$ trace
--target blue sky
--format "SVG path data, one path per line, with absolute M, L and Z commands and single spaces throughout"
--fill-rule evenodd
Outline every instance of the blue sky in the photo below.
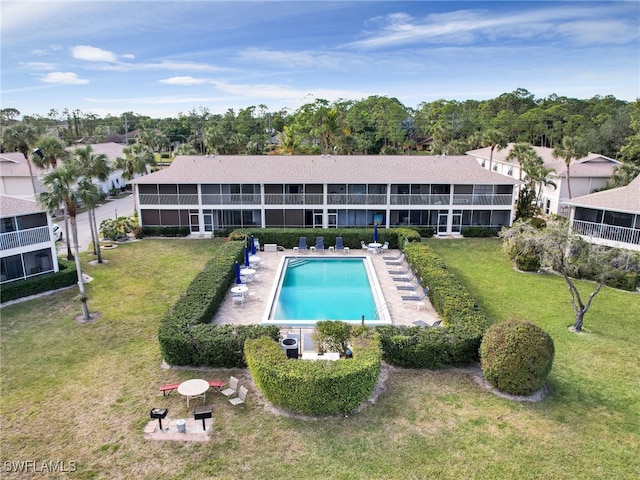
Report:
M 359 100 L 372 95 L 395 97 L 411 108 L 435 100 L 487 99 L 523 87 L 539 98 L 554 94 L 578 98 L 609 95 L 631 101 L 640 97 L 640 2 L 514 1 L 471 2 L 459 1 L 230 1 L 53 1 L 1 1 L 1 108 L 17 108 L 21 113 L 46 115 L 50 109 L 77 109 L 102 116 L 130 111 L 156 118 L 173 116 L 206 106 L 212 114 L 264 104 L 270 112 L 284 108 L 293 110 L 318 98 Z

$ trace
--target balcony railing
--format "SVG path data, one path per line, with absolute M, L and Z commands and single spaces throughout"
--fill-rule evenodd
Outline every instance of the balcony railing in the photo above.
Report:
M 390 194 L 390 204 L 396 206 L 433 206 L 450 204 L 451 194 Z M 324 194 L 296 194 L 274 193 L 264 195 L 266 205 L 324 205 Z M 327 194 L 327 205 L 387 205 L 387 194 Z M 261 205 L 261 194 L 202 194 L 202 205 Z M 140 205 L 198 205 L 198 194 L 140 194 Z M 510 206 L 512 202 L 512 194 L 489 195 L 453 194 L 453 205 L 479 205 Z
M 387 201 L 387 194 L 328 194 L 328 198 L 327 203 L 330 205 L 385 205 Z
M 7 250 L 15 248 L 49 242 L 51 239 L 51 234 L 48 225 L 35 228 L 4 233 L 0 234 L 0 250 Z
M 586 237 L 605 240 L 633 245 L 640 245 L 640 230 L 631 228 L 584 221 L 573 220 L 573 228 L 575 232 Z
M 265 204 L 272 205 L 323 205 L 323 194 L 279 194 L 265 194 Z

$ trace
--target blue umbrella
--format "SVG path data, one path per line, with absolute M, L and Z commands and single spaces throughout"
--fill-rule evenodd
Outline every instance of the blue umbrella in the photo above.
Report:
M 378 233 L 377 224 L 374 224 L 373 241 L 377 243 L 378 241 Z
M 249 267 L 249 251 L 247 247 L 245 247 L 245 254 L 244 258 L 245 266 L 248 267 Z
M 236 260 L 234 264 L 235 276 L 235 282 L 236 284 L 240 284 L 241 283 L 240 274 L 240 267 L 237 261 Z
M 255 244 L 254 237 L 255 236 L 251 235 L 251 255 L 256 255 L 256 248 Z

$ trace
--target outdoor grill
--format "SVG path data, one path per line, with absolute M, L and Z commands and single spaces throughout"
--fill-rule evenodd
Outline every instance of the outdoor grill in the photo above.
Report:
M 154 419 L 154 417 L 158 419 L 160 431 L 162 431 L 162 420 L 166 417 L 168 413 L 168 409 L 164 408 L 153 408 L 150 412 L 150 418 Z
M 203 405 L 194 409 L 194 420 L 202 420 L 203 430 L 206 430 L 205 419 L 212 418 L 212 414 L 213 406 L 211 405 Z

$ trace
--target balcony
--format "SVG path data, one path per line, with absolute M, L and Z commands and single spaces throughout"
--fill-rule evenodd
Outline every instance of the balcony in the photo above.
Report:
M 35 228 L 4 233 L 0 234 L 0 250 L 8 250 L 21 247 L 33 245 L 50 242 L 52 240 L 50 230 L 48 226 L 42 226 Z
M 328 205 L 386 205 L 387 199 L 387 194 L 332 194 L 328 194 L 328 199 L 327 201 Z
M 265 194 L 265 204 L 270 205 L 323 205 L 323 194 L 291 194 L 293 193 L 286 194 L 279 193 L 275 194 Z
M 640 249 L 640 230 L 631 228 L 577 220 L 573 220 L 573 226 L 574 232 L 582 236 L 587 237 L 586 239 L 594 243 L 607 244 L 611 245 L 616 244 L 625 244 L 636 250 Z

